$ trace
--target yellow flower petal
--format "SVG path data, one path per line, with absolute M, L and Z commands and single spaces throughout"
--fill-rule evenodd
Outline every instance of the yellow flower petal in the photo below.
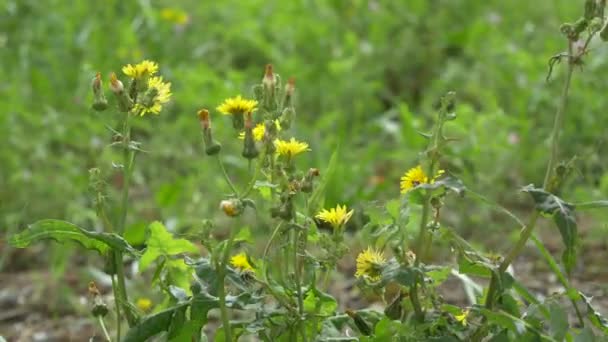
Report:
M 239 254 L 232 256 L 230 262 L 233 267 L 243 272 L 245 272 L 249 271 L 253 272 L 253 268 L 249 262 L 246 254 L 244 253 L 239 253 Z
M 309 150 L 309 146 L 307 143 L 296 141 L 293 137 L 288 141 L 279 139 L 275 140 L 274 144 L 276 148 L 276 153 L 282 156 L 291 157 L 307 151 Z
M 386 263 L 383 253 L 375 250 L 369 247 L 367 249 L 359 254 L 356 260 L 356 271 L 355 276 L 359 278 L 363 277 L 368 279 L 372 281 L 376 281 L 380 280 L 383 269 Z
M 348 211 L 346 206 L 337 205 L 335 208 L 331 208 L 330 210 L 324 209 L 316 215 L 316 219 L 317 218 L 332 225 L 333 229 L 337 229 L 346 224 L 353 214 L 353 210 Z
M 217 107 L 218 111 L 225 115 L 241 115 L 246 113 L 253 112 L 258 109 L 256 107 L 258 103 L 256 100 L 248 100 L 241 97 L 241 94 L 236 97 L 226 99 L 221 105 Z

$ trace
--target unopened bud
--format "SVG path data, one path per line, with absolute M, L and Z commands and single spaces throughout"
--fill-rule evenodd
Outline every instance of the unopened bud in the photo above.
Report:
M 315 168 L 311 168 L 308 172 L 304 178 L 301 183 L 301 191 L 305 193 L 309 193 L 312 192 L 314 183 L 313 185 L 314 178 L 319 176 L 320 175 L 319 170 Z
M 255 158 L 260 154 L 256 146 L 253 134 L 253 129 L 252 114 L 247 112 L 245 123 L 245 134 L 243 147 L 242 156 L 248 159 L 253 159 Z
M 584 18 L 588 20 L 590 20 L 595 17 L 596 13 L 597 4 L 596 0 L 587 0 L 585 1 L 584 12 Z
M 88 290 L 89 294 L 93 297 L 93 307 L 91 313 L 96 317 L 100 316 L 103 317 L 108 314 L 108 309 L 102 298 L 100 293 L 95 283 L 91 281 L 88 286 Z
M 133 106 L 133 102 L 125 92 L 123 83 L 119 80 L 117 78 L 115 73 L 112 73 L 110 77 L 110 89 L 115 95 L 118 101 L 118 106 L 120 111 L 124 112 L 128 112 Z
M 220 207 L 223 212 L 228 216 L 232 217 L 236 217 L 242 213 L 244 207 L 241 201 L 237 199 L 230 199 L 226 200 L 222 200 L 220 203 Z
M 265 73 L 263 78 L 262 83 L 265 89 L 268 91 L 274 92 L 274 88 L 276 84 L 276 81 L 275 76 L 273 72 L 273 68 L 272 64 L 267 64 L 266 66 Z
M 284 102 L 286 106 L 291 105 L 292 105 L 293 98 L 295 90 L 295 78 L 291 77 L 288 81 L 285 87 L 285 97 Z
M 102 84 L 101 75 L 99 71 L 93 79 L 92 83 L 92 87 L 94 95 L 94 100 L 92 108 L 97 111 L 102 111 L 106 109 L 108 104 L 103 91 Z
M 221 151 L 221 144 L 213 139 L 211 127 L 209 111 L 206 109 L 200 109 L 197 113 L 203 132 L 203 140 L 205 147 L 205 153 L 208 155 L 215 155 Z

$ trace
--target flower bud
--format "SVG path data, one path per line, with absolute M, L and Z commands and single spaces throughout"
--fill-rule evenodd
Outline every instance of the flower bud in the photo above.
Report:
M 301 191 L 305 193 L 309 193 L 312 192 L 313 188 L 313 184 L 314 178 L 319 176 L 320 175 L 319 170 L 315 168 L 310 168 L 306 176 L 304 178 L 301 183 Z
M 233 217 L 239 216 L 242 212 L 244 207 L 241 201 L 237 199 L 229 199 L 225 200 L 220 201 L 220 207 L 224 213 L 228 216 Z
M 99 316 L 103 317 L 108 314 L 108 309 L 101 296 L 101 295 L 94 282 L 91 281 L 88 286 L 88 290 L 89 294 L 93 297 L 94 304 L 91 312 L 95 317 L 99 317 Z
M 118 101 L 118 106 L 120 111 L 124 112 L 128 112 L 133 106 L 133 102 L 130 98 L 125 92 L 123 83 L 117 79 L 116 75 L 113 72 L 110 77 L 110 89 L 115 95 Z
M 265 74 L 263 78 L 262 83 L 266 92 L 271 93 L 273 93 L 276 84 L 276 80 L 275 76 L 273 72 L 273 68 L 272 64 L 266 64 Z
M 288 81 L 285 87 L 285 95 L 284 102 L 285 106 L 289 106 L 293 105 L 293 98 L 295 90 L 295 78 L 291 77 Z
M 242 156 L 248 159 L 253 159 L 255 158 L 260 154 L 255 144 L 253 133 L 253 129 L 252 114 L 247 112 L 245 123 L 245 134 L 243 147 Z
M 209 112 L 207 109 L 202 109 L 197 112 L 203 133 L 203 140 L 205 147 L 205 153 L 208 155 L 215 155 L 221 151 L 221 144 L 214 140 L 212 135 Z
M 97 111 L 102 111 L 107 108 L 108 104 L 103 91 L 102 86 L 101 74 L 98 71 L 96 75 L 93 79 L 92 83 L 92 87 L 94 95 L 94 102 L 92 108 Z

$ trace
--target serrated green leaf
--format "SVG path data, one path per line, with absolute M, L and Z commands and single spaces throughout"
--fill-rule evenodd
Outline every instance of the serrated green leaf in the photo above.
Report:
M 174 318 L 180 319 L 180 315 L 176 313 L 188 307 L 189 303 L 184 303 L 149 316 L 145 318 L 138 324 L 130 329 L 122 340 L 125 342 L 136 342 L 145 341 L 150 338 L 161 332 L 169 330 L 173 322 Z
M 175 239 L 172 234 L 168 232 L 162 223 L 157 221 L 149 224 L 149 235 L 147 241 L 147 248 L 140 260 L 140 270 L 143 271 L 156 259 L 161 256 L 167 256 L 185 253 L 195 253 L 199 251 L 193 243 L 185 239 Z
M 534 201 L 537 210 L 544 214 L 552 216 L 561 234 L 565 249 L 562 255 L 562 259 L 567 273 L 570 273 L 576 262 L 576 252 L 578 241 L 578 236 L 576 218 L 574 214 L 574 205 L 566 202 L 554 195 L 541 189 L 536 188 L 531 184 L 522 189 L 522 191 L 530 194 Z
M 92 232 L 66 221 L 50 219 L 41 220 L 29 225 L 27 229 L 10 237 L 9 242 L 12 246 L 19 248 L 24 248 L 34 243 L 44 240 L 54 240 L 60 243 L 68 241 L 77 242 L 87 249 L 95 250 L 102 254 L 106 253 L 111 249 L 137 255 L 137 251 L 130 246 L 124 239 L 117 235 L 112 233 L 106 233 Z

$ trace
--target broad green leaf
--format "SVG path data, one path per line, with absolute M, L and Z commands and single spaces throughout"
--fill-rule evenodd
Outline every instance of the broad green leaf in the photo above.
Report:
M 530 194 L 535 202 L 537 210 L 544 214 L 552 216 L 559 230 L 566 249 L 561 256 L 567 273 L 570 273 L 576 262 L 576 252 L 578 239 L 576 219 L 574 213 L 574 205 L 566 202 L 554 195 L 541 189 L 536 188 L 531 184 L 522 189 L 522 191 Z
M 579 334 L 575 336 L 574 341 L 575 342 L 595 342 L 596 338 L 594 334 L 592 329 L 588 326 L 587 326 L 581 330 Z
M 328 316 L 334 313 L 338 305 L 335 299 L 331 295 L 324 293 L 320 291 L 315 288 L 313 288 L 307 292 L 304 301 L 304 308 L 306 312 L 313 314 L 318 314 L 324 316 Z
M 548 306 L 551 316 L 549 321 L 551 334 L 556 340 L 561 341 L 564 339 L 569 327 L 567 314 L 563 308 L 556 302 L 552 301 Z
M 147 241 L 147 248 L 140 260 L 140 270 L 143 271 L 156 259 L 161 256 L 165 256 L 174 255 L 182 253 L 197 253 L 198 251 L 197 247 L 191 242 L 185 239 L 175 239 L 171 233 L 167 231 L 163 224 L 157 221 L 150 224 L 149 229 L 149 235 Z
M 179 335 L 186 320 L 186 312 L 187 306 L 183 306 L 183 307 L 176 309 L 172 318 L 169 326 L 167 330 L 169 339 L 173 339 Z
M 189 303 L 184 303 L 149 316 L 145 318 L 138 324 L 130 329 L 122 340 L 125 342 L 136 342 L 145 341 L 150 338 L 161 332 L 169 330 L 175 318 L 176 321 L 184 318 L 178 313 L 188 307 Z
M 394 281 L 404 286 L 410 287 L 414 285 L 417 281 L 417 277 L 421 277 L 422 273 L 420 269 L 414 267 L 401 265 L 393 259 L 389 264 L 384 267 L 382 274 L 382 278 L 383 282 Z
M 112 233 L 102 233 L 89 231 L 66 221 L 50 219 L 41 220 L 29 225 L 27 229 L 10 237 L 9 242 L 12 246 L 19 248 L 24 248 L 39 241 L 51 239 L 61 243 L 68 241 L 73 241 L 78 243 L 87 249 L 96 250 L 103 255 L 111 249 L 129 253 L 134 255 L 138 254 L 124 239 L 117 235 Z

